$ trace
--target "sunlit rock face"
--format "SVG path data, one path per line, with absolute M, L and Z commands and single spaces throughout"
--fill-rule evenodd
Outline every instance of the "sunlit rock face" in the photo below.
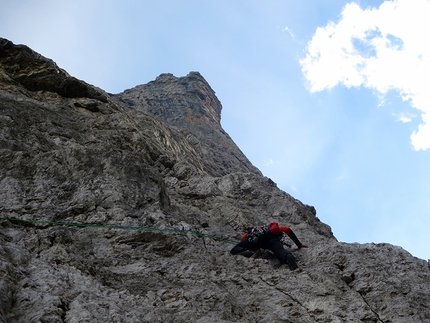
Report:
M 319 221 L 314 208 L 302 203 L 280 189 L 252 165 L 221 127 L 221 104 L 204 78 L 197 71 L 180 78 L 165 73 L 150 83 L 112 95 L 71 76 L 54 63 L 24 46 L 0 38 L 0 322 L 318 322 L 430 322 L 430 273 L 427 262 L 413 257 L 402 248 L 386 244 L 349 244 L 337 242 L 329 226 Z M 267 251 L 261 251 L 251 258 L 230 255 L 229 251 L 247 227 L 273 221 L 290 226 L 302 242 L 310 246 L 306 249 L 291 248 L 301 269 L 293 272 L 281 264 Z

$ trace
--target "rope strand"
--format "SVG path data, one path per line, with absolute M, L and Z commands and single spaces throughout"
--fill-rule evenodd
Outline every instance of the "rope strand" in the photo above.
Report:
M 87 227 L 94 228 L 107 229 L 130 230 L 142 231 L 151 232 L 162 232 L 186 235 L 190 234 L 193 235 L 206 238 L 209 238 L 216 241 L 220 241 L 233 244 L 238 243 L 227 238 L 221 237 L 208 234 L 197 231 L 187 230 L 183 230 L 171 228 L 160 228 L 137 226 L 108 225 L 89 223 L 61 222 L 40 220 L 26 220 L 15 218 L 8 218 L 0 217 L 0 220 L 5 220 L 13 223 L 20 224 L 41 224 L 51 226 L 60 226 L 79 227 L 83 228 Z

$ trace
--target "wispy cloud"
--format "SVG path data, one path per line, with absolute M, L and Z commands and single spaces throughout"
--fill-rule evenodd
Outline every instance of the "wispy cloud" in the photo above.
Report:
M 416 117 L 417 116 L 409 113 L 392 113 L 393 116 L 396 117 L 396 122 L 399 121 L 403 123 L 408 123 L 412 121 L 412 119 Z
M 336 176 L 335 180 L 337 181 L 335 182 L 341 182 L 346 180 L 349 179 L 350 175 L 349 177 L 349 172 L 347 168 L 343 168 L 345 169 L 342 169 L 340 173 Z
M 286 27 L 282 30 L 285 32 L 288 32 L 293 39 L 295 39 L 295 35 L 292 30 L 288 27 Z
M 430 124 L 428 119 L 430 112 L 430 92 L 427 87 L 430 82 L 430 48 L 427 38 L 427 32 L 430 28 L 430 0 L 396 0 L 383 2 L 380 7 L 371 9 L 361 9 L 357 3 L 349 3 L 344 7 L 341 18 L 337 23 L 331 22 L 324 27 L 318 28 L 308 45 L 306 56 L 300 61 L 303 73 L 309 82 L 309 90 L 314 92 L 332 88 L 337 85 L 344 85 L 348 87 L 357 87 L 362 86 L 375 90 L 384 96 L 390 90 L 397 90 L 404 100 L 410 102 L 411 106 L 421 112 L 422 121 L 417 130 L 411 136 L 411 141 L 415 150 L 426 150 L 430 148 Z
M 265 166 L 268 167 L 272 166 L 274 163 L 272 159 L 270 157 L 269 159 L 266 163 Z

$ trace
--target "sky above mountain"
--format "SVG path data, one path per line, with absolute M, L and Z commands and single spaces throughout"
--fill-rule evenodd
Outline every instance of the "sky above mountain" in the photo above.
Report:
M 111 1 L 91 0 L 22 0 L 18 1 L 0 0 L 0 36 L 19 44 L 24 44 L 54 61 L 72 75 L 114 94 L 153 80 L 161 73 L 171 73 L 178 77 L 187 75 L 191 71 L 199 71 L 215 91 L 223 106 L 222 126 L 253 164 L 282 189 L 304 203 L 315 206 L 318 218 L 330 225 L 337 240 L 345 242 L 374 243 L 386 242 L 403 247 L 415 256 L 425 259 L 429 258 L 430 234 L 430 102 L 430 43 L 427 36 L 430 25 L 430 0 L 364 1 L 275 0 L 271 1 L 237 0 L 233 1 L 167 0 L 150 1 L 144 0 Z

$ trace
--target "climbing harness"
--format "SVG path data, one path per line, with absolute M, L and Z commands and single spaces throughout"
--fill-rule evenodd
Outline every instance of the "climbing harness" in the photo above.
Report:
M 258 226 L 260 227 L 255 227 L 248 231 L 247 236 L 248 241 L 256 244 L 261 236 L 262 236 L 269 232 L 269 226 Z

